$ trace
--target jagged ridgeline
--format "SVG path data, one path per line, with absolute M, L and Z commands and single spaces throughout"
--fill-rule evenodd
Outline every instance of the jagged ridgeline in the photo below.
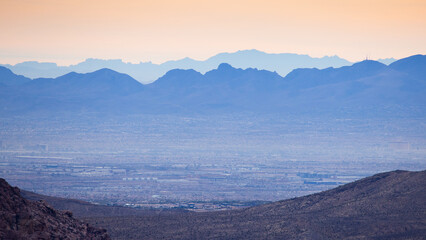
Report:
M 307 114 L 333 114 L 338 115 L 347 114 L 367 116 L 389 114 L 409 116 L 425 116 L 426 90 L 426 55 L 416 55 L 392 63 L 388 66 L 379 62 L 368 60 L 344 67 L 321 69 L 311 68 L 294 70 L 284 77 L 275 72 L 250 68 L 246 69 L 235 68 L 228 64 L 220 64 L 217 68 L 203 74 L 194 70 L 171 70 L 151 84 L 144 85 L 127 75 L 107 69 L 102 69 L 91 73 L 83 74 L 72 72 L 57 78 L 48 78 L 30 79 L 16 75 L 4 67 L 0 67 L 0 113 L 4 116 L 38 113 L 105 113 L 118 114 L 171 113 L 218 113 L 239 112 Z
M 141 62 L 137 64 L 126 63 L 119 59 L 107 60 L 89 58 L 82 62 L 75 65 L 65 66 L 59 66 L 54 63 L 39 62 L 33 61 L 25 62 L 12 65 L 7 64 L 1 65 L 10 69 L 17 74 L 26 76 L 32 78 L 53 78 L 61 76 L 70 72 L 75 72 L 86 73 L 95 71 L 102 68 L 108 68 L 118 72 L 126 73 L 142 83 L 149 83 L 156 80 L 170 70 L 175 69 L 192 69 L 204 73 L 213 69 L 222 63 L 228 63 L 237 68 L 245 68 L 254 67 L 271 71 L 276 71 L 281 75 L 285 75 L 295 68 L 319 68 L 349 66 L 352 63 L 336 56 L 327 56 L 320 58 L 315 58 L 305 55 L 286 53 L 271 54 L 252 49 L 254 50 L 244 50 L 231 53 L 220 53 L 204 61 L 200 61 L 189 58 L 185 58 L 180 60 L 168 61 L 161 64 L 155 64 L 151 62 Z M 386 59 L 391 61 L 396 59 Z

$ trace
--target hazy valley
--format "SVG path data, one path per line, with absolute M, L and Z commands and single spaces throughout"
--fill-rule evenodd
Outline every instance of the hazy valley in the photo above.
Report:
M 426 44 L 426 1 L 292 0 L 161 1 L 141 0 L 43 0 L 0 0 L 0 188 L 0 240 L 42 239 L 197 240 L 426 240 Z
M 306 229 L 308 221 L 299 213 L 284 221 L 288 223 L 298 218 L 296 226 L 276 231 L 286 210 L 269 216 L 276 201 L 303 196 L 331 189 L 377 173 L 396 170 L 420 171 L 426 169 L 426 108 L 425 55 L 416 55 L 387 64 L 369 60 L 342 67 L 319 69 L 313 68 L 295 69 L 285 76 L 269 71 L 252 68 L 242 69 L 223 63 L 204 73 L 193 70 L 173 69 L 151 84 L 142 84 L 128 75 L 104 68 L 85 74 L 72 72 L 56 78 L 42 78 L 32 79 L 18 75 L 6 68 L 0 66 L 0 173 L 10 184 L 35 193 L 57 197 L 78 199 L 101 205 L 77 202 L 73 206 L 78 216 L 98 226 L 107 228 L 114 238 L 118 238 L 125 230 L 127 238 L 169 238 L 173 236 L 184 239 L 203 238 L 245 237 L 276 238 L 287 236 L 330 238 L 336 239 L 350 232 L 333 235 L 319 230 L 323 223 L 308 223 L 317 229 Z M 424 222 L 418 222 L 413 231 L 398 228 L 396 235 L 404 231 L 409 232 L 416 240 L 424 231 Z M 60 209 L 69 207 L 68 200 L 46 198 L 49 203 Z M 247 218 L 266 223 L 269 229 L 259 229 L 242 220 Z M 106 211 L 103 205 L 108 205 L 114 215 L 103 218 L 97 218 Z M 204 223 L 225 224 L 226 228 L 221 233 L 219 227 L 212 229 Z M 190 213 L 234 209 L 218 213 Z M 369 202 L 361 189 L 358 198 Z M 166 231 L 160 234 L 160 223 L 164 223 Z M 415 199 L 422 198 L 416 185 Z M 335 224 L 344 220 L 322 220 Z M 366 227 L 360 232 L 352 236 L 363 236 Z M 174 228 L 183 218 L 187 222 Z M 228 221 L 233 218 L 237 219 L 234 226 Z M 369 218 L 365 223 L 380 222 Z M 392 225 L 400 223 L 392 218 Z M 346 224 L 352 225 L 355 217 Z M 387 202 L 392 196 L 383 197 Z M 392 214 L 378 207 L 385 214 Z M 137 235 L 141 228 L 144 235 Z M 307 216 L 319 216 L 310 212 Z M 383 233 L 371 231 L 378 236 Z M 31 199 L 32 193 L 25 193 Z

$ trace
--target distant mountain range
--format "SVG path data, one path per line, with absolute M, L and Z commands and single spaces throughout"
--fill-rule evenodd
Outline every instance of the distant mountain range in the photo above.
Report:
M 31 81 L 31 79 L 21 75 L 17 75 L 15 74 L 9 69 L 2 67 L 0 67 L 0 86 L 13 86 L 20 85 L 27 82 Z
M 235 68 L 224 62 L 216 68 L 203 74 L 194 70 L 173 69 L 153 83 L 144 85 L 127 75 L 108 69 L 101 69 L 91 73 L 81 74 L 73 72 L 57 78 L 40 78 L 32 80 L 13 74 L 8 68 L 0 67 L 0 111 L 3 115 L 42 112 L 90 112 L 113 113 L 191 113 L 214 112 L 238 112 L 242 111 L 296 113 L 294 112 L 315 113 L 325 112 L 330 113 L 355 112 L 359 114 L 380 114 L 388 111 L 406 114 L 426 115 L 426 69 L 426 55 L 416 55 L 394 62 L 388 66 L 376 61 L 366 60 L 349 66 L 322 69 L 312 68 L 295 69 L 284 78 L 275 72 L 250 68 L 245 69 Z
M 23 197 L 33 200 L 44 200 L 58 209 L 75 211 L 77 216 L 100 227 L 106 228 L 113 239 L 402 239 L 423 239 L 426 234 L 426 193 L 424 189 L 426 182 L 426 171 L 415 172 L 401 171 L 394 171 L 374 175 L 330 190 L 310 195 L 239 210 L 198 213 L 182 211 L 158 211 L 96 205 L 76 200 L 64 199 L 44 196 L 24 191 Z
M 193 69 L 199 72 L 204 73 L 215 68 L 221 63 L 228 63 L 237 68 L 256 68 L 271 71 L 275 71 L 282 76 L 284 76 L 294 69 L 299 68 L 317 68 L 338 67 L 351 65 L 352 63 L 336 56 L 318 58 L 314 58 L 307 55 L 292 54 L 288 53 L 275 54 L 271 54 L 255 50 L 245 50 L 232 53 L 220 53 L 204 61 L 200 61 L 187 58 L 175 61 L 170 61 L 160 64 L 154 64 L 150 62 L 141 62 L 137 64 L 126 63 L 121 60 L 111 60 L 89 59 L 75 65 L 65 66 L 59 66 L 54 63 L 26 62 L 20 63 L 14 65 L 2 64 L 17 74 L 23 75 L 32 78 L 55 78 L 70 72 L 86 73 L 95 71 L 104 68 L 108 68 L 122 73 L 126 73 L 142 83 L 150 83 L 162 76 L 171 69 Z M 396 59 L 381 59 L 384 63 L 389 64 Z

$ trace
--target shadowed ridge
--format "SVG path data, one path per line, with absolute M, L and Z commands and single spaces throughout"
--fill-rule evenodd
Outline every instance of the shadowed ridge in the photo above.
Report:
M 235 68 L 227 63 L 221 63 L 217 68 L 212 70 L 208 72 L 204 75 L 206 81 L 214 82 L 231 83 L 239 82 L 238 86 L 242 86 L 247 83 L 262 86 L 262 85 L 267 86 L 272 83 L 277 85 L 283 79 L 278 73 L 264 70 L 259 70 L 255 68 L 246 68 L 248 69 Z
M 345 82 L 360 79 L 365 77 L 377 75 L 381 72 L 385 71 L 387 67 L 385 64 L 375 61 L 369 60 L 365 60 L 352 65 L 339 68 L 325 68 L 327 69 L 307 68 L 295 69 L 286 75 L 284 79 L 288 86 L 293 89 L 297 89 L 310 88 L 322 85 L 333 84 L 341 82 Z
M 251 69 L 237 69 L 226 63 L 222 63 L 215 69 L 208 72 L 203 75 L 197 71 L 191 70 L 174 69 L 170 71 L 153 83 L 146 85 L 146 89 L 141 96 L 147 102 L 153 102 L 159 104 L 163 107 L 167 106 L 171 109 L 179 109 L 179 111 L 195 111 L 199 112 L 220 110 L 227 111 L 237 106 L 241 109 L 258 107 L 252 105 L 252 101 L 261 102 L 267 92 L 269 96 L 278 89 L 277 87 L 282 81 L 282 77 L 276 73 L 263 70 Z
M 234 68 L 228 63 L 221 63 L 220 65 L 219 63 L 217 70 L 222 71 L 228 71 L 236 69 Z
M 32 80 L 28 78 L 21 75 L 17 75 L 13 73 L 10 69 L 6 68 L 7 67 L 0 66 L 0 84 L 2 84 L 8 86 L 15 86 L 23 84 L 30 81 Z
M 426 55 L 421 55 L 419 54 L 396 61 L 389 65 L 389 67 L 395 70 L 409 74 L 412 76 L 414 76 L 420 80 L 421 80 L 426 83 Z
M 225 82 L 240 77 L 246 71 L 244 70 L 239 68 L 235 68 L 230 65 L 231 64 L 225 63 L 220 63 L 217 68 L 209 71 L 204 74 L 204 76 L 208 81 L 221 82 Z
M 96 96 L 95 94 L 103 94 L 107 97 L 105 94 L 118 95 L 126 95 L 143 90 L 143 85 L 129 76 L 109 69 L 104 68 L 94 72 L 82 74 L 82 73 L 71 72 L 55 79 L 45 78 L 36 79 L 23 86 L 24 90 L 31 94 L 42 93 L 44 94 L 55 95 L 59 94 L 60 96 L 69 95 L 73 96 L 77 95 Z
M 152 84 L 143 85 L 127 75 L 107 69 L 101 69 L 95 72 L 85 74 L 71 73 L 55 79 L 36 79 L 22 85 L 11 88 L 1 87 L 0 111 L 4 115 L 9 114 L 14 115 L 39 112 L 47 113 L 68 112 L 79 113 L 83 112 L 136 114 L 143 113 L 219 113 L 242 112 L 299 114 L 324 114 L 362 116 L 425 116 L 424 106 L 426 82 L 416 76 L 426 69 L 418 58 L 413 56 L 413 76 L 407 71 L 401 72 L 376 61 L 366 60 L 347 67 L 319 69 L 301 69 L 295 70 L 284 78 L 274 72 L 249 68 L 245 69 L 235 68 L 225 63 L 219 64 L 217 68 L 204 74 L 191 70 L 172 70 Z
M 386 194 L 397 195 L 393 193 L 410 194 L 414 192 L 420 195 L 415 197 L 426 196 L 426 193 L 422 193 L 422 183 L 426 184 L 426 171 L 414 172 L 399 170 L 396 171 L 381 173 L 368 177 L 322 192 L 302 197 L 286 200 L 276 202 L 269 205 L 264 205 L 260 207 L 278 206 L 282 204 L 282 207 L 289 203 L 298 202 L 308 199 L 310 204 L 303 204 L 299 207 L 307 208 L 313 206 L 320 201 L 329 201 L 329 203 L 335 202 L 337 205 L 339 201 L 350 201 L 357 199 L 365 198 L 369 200 L 370 198 L 383 196 Z M 254 209 L 259 207 L 253 207 Z
M 34 201 L 38 201 L 42 200 L 48 203 L 56 209 L 61 210 L 66 210 L 71 211 L 76 218 L 93 217 L 121 216 L 143 215 L 156 214 L 158 211 L 147 209 L 141 209 L 128 207 L 116 206 L 111 206 L 96 204 L 76 199 L 72 199 L 57 197 L 43 195 L 28 191 L 21 190 L 21 196 L 28 200 Z
M 324 192 L 240 210 L 203 213 L 185 213 L 174 215 L 168 214 L 153 216 L 113 217 L 87 219 L 111 230 L 112 236 L 121 239 L 251 239 L 367 239 L 423 239 L 426 234 L 426 171 L 417 172 L 399 171 L 393 171 L 374 175 Z
M 108 68 L 101 68 L 101 69 L 88 73 L 85 74 L 92 75 L 109 74 L 125 75 L 128 76 L 127 74 L 121 73 L 118 72 Z
M 364 60 L 353 64 L 351 67 L 354 68 L 359 71 L 376 71 L 387 67 L 386 65 L 377 61 L 371 60 Z
M 159 87 L 163 88 L 174 87 L 189 87 L 192 85 L 199 83 L 199 81 L 202 81 L 203 75 L 200 73 L 196 71 L 191 69 L 187 70 L 181 69 L 174 69 L 169 71 L 164 75 L 157 80 L 145 86 L 154 87 Z
M 0 178 L 0 239 L 94 239 L 105 240 L 110 239 L 105 230 L 92 227 L 86 223 L 77 220 L 72 217 L 72 213 L 68 211 L 62 212 L 54 209 L 42 201 L 36 202 L 29 201 L 21 197 L 19 188 L 11 187 L 4 179 Z

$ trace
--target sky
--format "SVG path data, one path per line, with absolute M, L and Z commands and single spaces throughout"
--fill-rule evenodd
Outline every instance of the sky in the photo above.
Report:
M 317 57 L 337 55 L 350 61 L 360 61 L 367 57 L 371 59 L 388 58 L 401 58 L 416 54 L 426 54 L 426 0 L 299 0 L 295 1 L 277 0 L 115 0 L 0 0 L 0 63 L 14 64 L 25 61 L 55 62 L 61 65 L 75 64 L 89 58 L 112 59 L 122 59 L 127 62 L 151 61 L 157 63 L 189 57 L 202 61 L 218 53 L 250 49 L 255 49 L 271 53 L 299 53 Z

